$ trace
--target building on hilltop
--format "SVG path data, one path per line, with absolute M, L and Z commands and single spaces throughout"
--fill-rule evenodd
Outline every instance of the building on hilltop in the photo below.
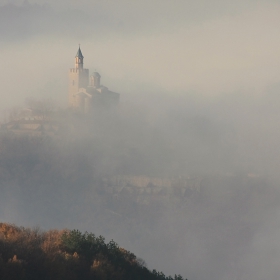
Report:
M 79 46 L 79 48 L 75 58 L 75 67 L 70 69 L 69 74 L 69 83 L 68 100 L 68 104 L 69 108 L 75 111 L 84 113 L 88 113 L 97 107 L 104 106 L 108 106 L 113 105 L 118 103 L 119 99 L 119 94 L 111 91 L 100 83 L 101 77 L 99 73 L 95 72 L 89 77 L 89 70 L 83 67 L 83 61 L 84 57 Z
M 10 113 L 9 120 L 1 124 L 0 125 L 0 132 L 8 133 L 11 135 L 20 136 L 24 135 L 33 136 L 43 136 L 47 135 L 52 137 L 57 136 L 63 131 L 69 130 L 72 124 L 69 120 L 72 114 L 69 114 L 64 111 L 59 111 L 50 100 L 37 100 L 30 97 L 26 108 L 20 108 Z M 111 91 L 100 83 L 101 77 L 98 72 L 95 72 L 89 77 L 89 70 L 83 68 L 83 56 L 80 47 L 79 48 L 75 58 L 75 67 L 70 69 L 69 74 L 68 106 L 73 112 L 89 113 L 96 108 L 102 108 L 109 107 L 118 103 L 119 99 L 119 94 Z

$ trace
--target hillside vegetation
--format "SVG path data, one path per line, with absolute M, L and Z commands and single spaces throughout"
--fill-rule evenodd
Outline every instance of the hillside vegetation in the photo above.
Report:
M 87 232 L 83 233 L 77 230 L 52 230 L 45 232 L 39 230 L 20 227 L 4 223 L 0 223 L 0 279 L 5 280 L 18 279 L 16 280 L 64 279 L 73 280 L 94 279 L 98 280 L 113 279 L 122 279 L 183 280 L 182 276 L 168 277 L 160 272 L 146 268 L 143 260 L 139 259 L 132 253 L 120 247 L 112 240 L 106 244 L 104 237 L 95 235 Z

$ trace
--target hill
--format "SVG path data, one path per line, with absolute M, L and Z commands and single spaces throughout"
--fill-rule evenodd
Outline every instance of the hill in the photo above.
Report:
M 112 240 L 106 244 L 104 237 L 95 235 L 87 232 L 83 233 L 77 230 L 51 230 L 46 232 L 38 229 L 31 229 L 8 224 L 4 223 L 0 223 L 0 279 L 5 280 L 31 280 L 62 279 L 81 280 L 93 279 L 97 280 L 114 279 L 120 279 L 171 280 L 183 280 L 182 276 L 167 277 L 162 273 L 154 270 L 150 271 L 145 265 L 144 261 L 138 258 L 132 253 L 120 247 Z

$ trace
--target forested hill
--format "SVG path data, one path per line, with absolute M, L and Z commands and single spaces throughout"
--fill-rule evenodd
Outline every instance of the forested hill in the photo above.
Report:
M 167 277 L 162 273 L 154 270 L 150 271 L 145 265 L 144 261 L 138 258 L 132 253 L 118 246 L 113 240 L 106 243 L 104 237 L 95 235 L 87 232 L 83 233 L 77 230 L 52 230 L 45 232 L 38 229 L 30 229 L 4 223 L 0 223 L 0 280 L 45 280 L 49 279 L 54 280 L 86 280 L 90 279 L 101 280 L 111 279 L 118 280 L 126 279 L 141 280 L 184 280 L 181 276 Z

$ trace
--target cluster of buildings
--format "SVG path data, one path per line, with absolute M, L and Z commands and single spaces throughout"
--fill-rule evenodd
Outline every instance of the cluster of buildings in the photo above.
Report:
M 70 68 L 69 73 L 68 98 L 68 110 L 70 113 L 85 114 L 90 114 L 95 111 L 93 110 L 107 108 L 118 104 L 120 95 L 118 93 L 111 91 L 106 87 L 101 84 L 101 76 L 98 72 L 94 72 L 89 76 L 89 69 L 84 69 L 84 57 L 80 48 L 80 46 L 75 57 L 75 61 L 74 68 Z M 2 130 L 9 132 L 15 135 L 23 135 L 25 134 L 33 136 L 48 135 L 52 136 L 58 134 L 61 129 L 63 122 L 58 115 L 53 112 L 46 112 L 45 108 L 25 108 L 13 115 L 8 122 L 2 124 L 1 129 Z
M 75 59 L 75 66 L 69 70 L 69 82 L 68 101 L 68 105 L 70 109 L 80 112 L 85 113 L 89 113 L 97 107 L 106 106 L 116 105 L 119 100 L 119 94 L 111 91 L 106 87 L 101 84 L 101 77 L 99 73 L 95 72 L 89 77 L 89 69 L 85 69 L 83 61 L 84 57 L 79 46 Z

